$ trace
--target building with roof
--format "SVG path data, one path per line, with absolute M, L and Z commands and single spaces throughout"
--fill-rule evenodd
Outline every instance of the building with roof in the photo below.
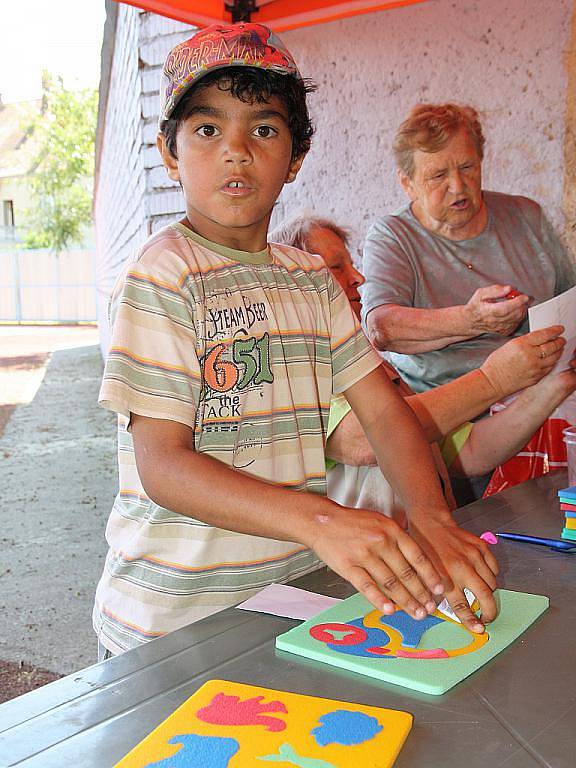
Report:
M 23 247 L 27 224 L 27 212 L 31 205 L 30 182 L 36 170 L 35 159 L 38 154 L 38 145 L 31 127 L 33 120 L 42 112 L 42 100 L 3 104 L 0 97 L 0 322 L 46 322 L 59 323 L 92 322 L 96 319 L 96 312 L 93 227 L 87 228 L 83 242 L 78 246 L 56 255 L 47 249 L 28 250 Z
M 41 111 L 42 105 L 41 100 L 4 104 L 0 98 L 0 247 L 7 248 L 20 239 L 16 227 L 24 225 L 26 209 L 29 205 L 29 177 L 34 171 L 34 158 L 37 153 L 37 147 L 29 126 Z

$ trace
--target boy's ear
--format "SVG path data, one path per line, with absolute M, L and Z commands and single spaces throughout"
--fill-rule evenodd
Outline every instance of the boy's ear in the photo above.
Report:
M 290 183 L 294 181 L 301 167 L 305 157 L 304 154 L 291 161 L 288 171 L 285 183 Z
M 162 132 L 157 134 L 156 144 L 164 165 L 167 171 L 169 178 L 174 181 L 180 181 L 177 159 L 172 154 L 167 147 L 166 138 Z

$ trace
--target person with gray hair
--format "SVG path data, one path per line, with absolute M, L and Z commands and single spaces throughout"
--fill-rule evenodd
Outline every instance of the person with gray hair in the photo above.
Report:
M 451 382 L 416 395 L 388 362 L 383 361 L 383 367 L 415 413 L 431 443 L 436 464 L 449 506 L 455 508 L 450 477 L 483 475 L 516 454 L 560 403 L 576 389 L 575 369 L 544 378 L 559 358 L 566 343 L 561 336 L 562 326 L 554 326 L 510 340 L 490 354 L 477 371 L 465 374 Z M 330 498 L 346 506 L 369 508 L 394 517 L 402 524 L 406 523 L 404 512 L 397 497 L 377 466 L 374 453 L 356 417 L 343 396 L 332 397 L 327 434 L 327 489 Z M 354 266 L 348 249 L 349 232 L 329 219 L 303 214 L 285 221 L 269 234 L 269 241 L 294 246 L 321 256 L 348 297 L 357 316 L 362 312 L 358 289 L 365 279 Z M 508 409 L 474 423 L 468 422 L 494 402 L 526 387 Z M 542 351 L 554 348 L 551 354 L 542 356 Z
M 363 320 L 373 345 L 387 356 L 407 383 L 418 393 L 443 384 L 479 367 L 485 359 L 509 337 L 522 335 L 528 330 L 527 307 L 547 300 L 576 285 L 576 270 L 537 202 L 525 197 L 482 190 L 482 162 L 485 142 L 477 112 L 471 107 L 448 103 L 417 105 L 399 128 L 393 143 L 399 181 L 410 202 L 401 209 L 374 222 L 367 235 L 364 250 Z M 478 496 L 483 487 L 462 491 L 462 504 Z
M 414 390 L 422 392 L 476 368 L 508 337 L 526 333 L 528 304 L 541 303 L 576 284 L 576 271 L 538 204 L 529 198 L 481 190 L 481 166 L 485 142 L 476 110 L 449 103 L 440 105 L 426 104 L 416 106 L 397 132 L 393 145 L 400 183 L 409 198 L 409 204 L 375 222 L 368 232 L 364 250 L 363 270 L 366 280 L 363 292 L 363 316 L 372 342 L 379 350 L 392 352 L 389 358 Z

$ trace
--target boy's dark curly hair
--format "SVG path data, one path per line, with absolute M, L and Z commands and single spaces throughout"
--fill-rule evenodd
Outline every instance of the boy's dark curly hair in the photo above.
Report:
M 203 77 L 179 102 L 170 118 L 162 125 L 161 132 L 165 135 L 167 148 L 173 156 L 177 159 L 176 140 L 178 128 L 189 116 L 191 99 L 199 90 L 216 84 L 220 90 L 228 91 L 236 98 L 246 103 L 265 103 L 273 96 L 277 96 L 287 109 L 289 127 L 292 138 L 292 161 L 306 154 L 310 148 L 314 128 L 310 119 L 306 101 L 306 95 L 315 91 L 317 86 L 310 80 L 304 80 L 292 75 L 284 75 L 270 70 L 239 66 L 213 71 Z

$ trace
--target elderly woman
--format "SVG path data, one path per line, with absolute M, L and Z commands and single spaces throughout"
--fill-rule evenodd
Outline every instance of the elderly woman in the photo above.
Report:
M 557 406 L 576 389 L 576 374 L 569 371 L 546 377 L 562 352 L 564 341 L 560 335 L 562 326 L 553 326 L 513 340 L 494 352 L 478 369 L 432 391 L 416 395 L 402 381 L 392 366 L 383 361 L 384 368 L 416 414 L 430 442 L 441 441 L 433 450 L 438 470 L 449 506 L 455 507 L 446 470 L 453 476 L 482 474 L 514 455 Z M 331 403 L 326 445 L 328 496 L 346 506 L 369 508 L 397 518 L 400 523 L 406 522 L 398 500 L 377 466 L 373 451 L 357 419 L 343 396 L 335 396 Z M 354 266 L 349 252 L 347 232 L 328 219 L 309 216 L 299 216 L 284 222 L 269 234 L 269 239 L 320 255 L 348 297 L 356 313 L 360 314 L 361 306 L 358 288 L 365 280 Z M 507 410 L 473 424 L 465 421 L 476 416 L 495 400 L 523 387 L 528 387 Z
M 481 190 L 481 169 L 485 138 L 475 109 L 450 103 L 441 105 L 425 104 L 416 107 L 399 129 L 393 145 L 399 180 L 410 201 L 404 208 L 377 221 L 370 229 L 365 243 L 363 270 L 366 280 L 362 294 L 364 323 L 375 348 L 391 352 L 387 355 L 407 383 L 418 392 L 440 385 L 481 366 L 485 359 L 509 337 L 526 333 L 528 304 L 543 302 L 576 284 L 576 271 L 537 203 L 528 198 Z

